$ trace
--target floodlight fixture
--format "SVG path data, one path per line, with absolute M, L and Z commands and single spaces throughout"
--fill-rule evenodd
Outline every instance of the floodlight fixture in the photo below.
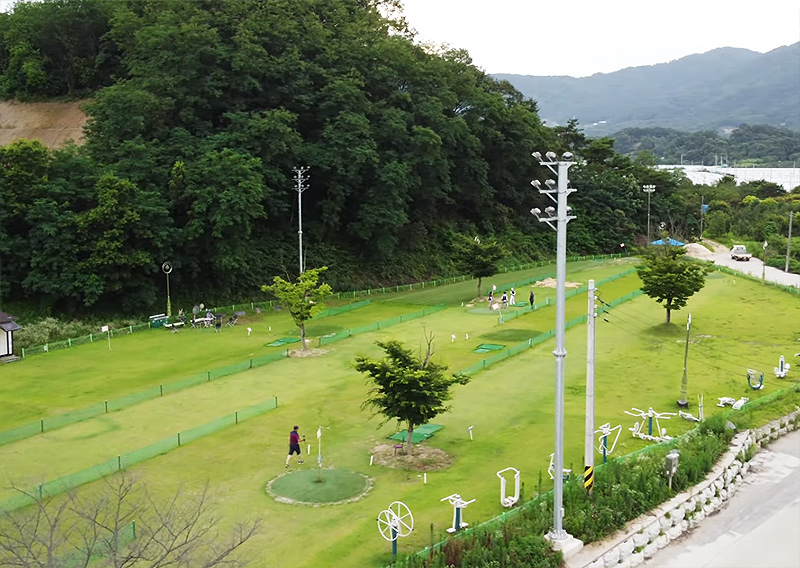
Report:
M 546 158 L 550 161 L 555 161 L 557 157 L 556 153 L 551 151 L 547 151 L 549 152 L 546 152 Z

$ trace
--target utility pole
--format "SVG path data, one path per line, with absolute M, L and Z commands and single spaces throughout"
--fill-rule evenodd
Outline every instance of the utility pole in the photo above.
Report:
M 535 208 L 530 211 L 540 221 L 546 223 L 557 232 L 556 269 L 556 345 L 553 353 L 555 357 L 555 447 L 553 464 L 554 468 L 554 528 L 546 537 L 552 542 L 554 549 L 563 551 L 566 558 L 573 551 L 583 546 L 582 542 L 568 534 L 563 528 L 564 509 L 563 505 L 564 387 L 564 360 L 567 353 L 565 346 L 565 299 L 567 228 L 567 223 L 575 217 L 567 203 L 567 196 L 577 190 L 569 187 L 568 172 L 569 167 L 575 164 L 572 153 L 566 151 L 559 160 L 554 152 L 548 151 L 543 159 L 539 152 L 533 152 L 533 157 L 557 176 L 557 183 L 550 179 L 545 182 L 546 189 L 538 180 L 533 180 L 531 184 L 555 203 L 557 207 L 546 207 L 543 217 L 540 208 Z
M 791 247 L 792 223 L 793 215 L 793 211 L 790 211 L 789 216 L 788 236 L 787 241 L 786 261 L 785 266 L 785 272 L 789 272 L 790 257 Z
M 651 242 L 650 216 L 650 200 L 651 194 L 656 190 L 656 186 L 652 184 L 647 184 L 642 186 L 643 191 L 647 193 L 648 198 L 647 207 L 647 246 L 649 246 Z
M 293 168 L 295 175 L 295 189 L 298 195 L 298 226 L 299 248 L 299 264 L 300 274 L 304 273 L 303 243 L 302 232 L 302 194 L 308 187 L 306 183 L 308 181 L 309 177 L 305 175 L 309 168 L 307 165 L 299 168 Z
M 762 276 L 762 280 L 765 280 L 765 273 L 767 256 L 767 252 L 768 242 L 765 240 L 763 244 L 763 249 Z
M 584 486 L 587 492 L 591 494 L 593 490 L 594 480 L 594 416 L 595 362 L 596 313 L 595 298 L 596 289 L 594 279 L 590 279 L 588 285 L 587 355 L 587 370 L 585 440 L 584 458 L 585 462 L 584 475 Z
M 686 330 L 686 338 L 685 353 L 683 373 L 681 385 L 681 397 L 679 401 L 677 401 L 677 405 L 682 408 L 688 408 L 689 404 L 687 399 L 688 393 L 688 357 L 690 333 L 691 321 L 691 314 L 689 314 Z

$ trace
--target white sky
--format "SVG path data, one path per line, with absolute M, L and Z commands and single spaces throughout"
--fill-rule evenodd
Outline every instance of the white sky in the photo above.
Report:
M 585 76 L 599 72 L 606 73 L 630 67 L 663 63 L 696 53 L 703 53 L 719 47 L 740 47 L 763 53 L 778 47 L 800 42 L 800 0 L 760 0 L 753 2 L 742 0 L 573 0 L 564 2 L 535 0 L 401 0 L 405 7 L 404 13 L 410 26 L 418 31 L 420 41 L 468 49 L 475 65 L 490 73 Z
M 607 73 L 630 67 L 662 63 L 721 47 L 738 47 L 764 52 L 800 41 L 800 0 L 606 0 L 569 0 L 565 2 L 536 0 L 402 0 L 409 25 L 418 31 L 420 41 L 468 49 L 475 65 L 490 73 L 586 76 L 599 72 Z M 15 0 L 0 0 L 0 11 L 6 11 Z

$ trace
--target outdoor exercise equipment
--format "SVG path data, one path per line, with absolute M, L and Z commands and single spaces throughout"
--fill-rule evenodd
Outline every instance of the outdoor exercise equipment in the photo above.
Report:
M 759 390 L 764 388 L 763 384 L 764 382 L 764 374 L 760 373 L 758 380 L 758 383 L 756 383 L 756 377 L 757 371 L 752 369 L 748 369 L 747 374 L 747 382 L 751 389 L 755 390 Z
M 774 371 L 777 378 L 785 378 L 787 375 L 792 365 L 785 363 L 785 357 L 781 354 L 779 361 L 779 366 L 774 368 Z
M 514 506 L 519 501 L 520 493 L 520 471 L 512 467 L 508 467 L 495 473 L 500 479 L 500 501 L 502 506 L 509 508 Z M 507 479 L 503 474 L 510 471 L 514 471 L 515 489 L 514 496 L 512 497 L 506 495 L 506 489 Z
M 703 395 L 698 395 L 698 417 L 693 416 L 691 413 L 685 412 L 679 410 L 678 415 L 682 418 L 689 421 L 698 422 L 704 420 L 704 414 L 703 405 L 704 399 Z
M 603 455 L 603 463 L 607 463 L 607 456 L 612 453 L 619 438 L 621 431 L 621 424 L 614 427 L 610 427 L 610 423 L 607 423 L 600 426 L 594 433 L 599 435 L 597 439 L 598 443 L 596 447 L 597 451 Z M 615 432 L 617 432 L 610 447 L 608 445 L 608 436 Z
M 665 441 L 673 438 L 667 435 L 666 428 L 661 429 L 659 420 L 662 418 L 666 420 L 677 413 L 658 413 L 651 406 L 647 411 L 643 411 L 633 406 L 632 411 L 625 411 L 626 414 L 640 417 L 641 421 L 636 423 L 633 427 L 629 428 L 633 436 L 641 439 L 658 442 Z M 645 422 L 647 422 L 647 433 L 642 432 L 645 426 Z M 656 434 L 653 434 L 653 424 L 655 420 Z
M 473 499 L 468 501 L 463 500 L 459 494 L 453 494 L 441 499 L 440 502 L 448 501 L 454 507 L 453 524 L 451 528 L 446 529 L 448 533 L 453 534 L 458 532 L 462 529 L 467 527 L 469 523 L 463 522 L 463 516 L 461 511 L 477 499 Z
M 398 537 L 406 537 L 412 533 L 414 525 L 414 521 L 413 516 L 409 508 L 402 502 L 398 501 L 393 501 L 386 510 L 381 511 L 377 518 L 377 524 L 380 532 L 384 539 L 392 542 L 392 549 L 393 559 L 397 554 L 397 541 Z
M 550 453 L 550 460 L 548 468 L 548 473 L 551 480 L 554 480 L 554 453 Z M 562 477 L 563 481 L 569 481 L 571 473 L 571 469 L 562 468 Z
M 717 406 L 720 407 L 724 407 L 727 405 L 732 405 L 736 403 L 736 399 L 729 397 L 719 397 L 718 400 Z
M 735 410 L 740 410 L 750 399 L 746 397 L 742 397 L 733 404 L 732 407 Z

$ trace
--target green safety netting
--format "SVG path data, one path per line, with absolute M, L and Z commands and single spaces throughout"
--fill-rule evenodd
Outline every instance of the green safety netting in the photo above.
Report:
M 419 443 L 431 437 L 434 433 L 443 428 L 441 425 L 429 424 L 425 424 L 415 428 L 412 434 L 412 443 Z M 408 437 L 408 430 L 403 430 L 388 437 L 388 439 L 397 440 L 397 441 L 406 442 Z

